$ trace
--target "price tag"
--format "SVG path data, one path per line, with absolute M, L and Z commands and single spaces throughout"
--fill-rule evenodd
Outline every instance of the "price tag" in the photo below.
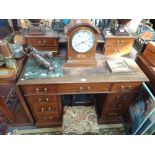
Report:
M 87 80 L 83 78 L 79 81 L 84 82 L 88 81 Z

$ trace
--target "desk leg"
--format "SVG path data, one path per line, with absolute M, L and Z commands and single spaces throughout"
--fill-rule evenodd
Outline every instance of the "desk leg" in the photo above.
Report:
M 5 99 L 2 97 L 0 97 L 0 109 L 4 115 L 8 120 L 10 123 L 13 123 L 15 118 L 13 114 L 8 108 L 5 104 Z
M 18 96 L 25 111 L 28 117 L 32 124 L 33 122 L 34 124 L 34 121 L 30 112 L 27 106 L 23 97 L 21 93 L 21 91 L 20 91 L 18 86 L 16 86 L 16 92 Z

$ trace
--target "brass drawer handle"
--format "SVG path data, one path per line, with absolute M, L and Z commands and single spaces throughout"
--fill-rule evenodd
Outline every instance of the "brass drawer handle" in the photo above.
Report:
M 126 100 L 127 98 L 127 96 L 123 95 L 125 96 L 117 96 L 117 100 Z
M 50 119 L 51 120 L 54 118 L 51 116 L 49 117 L 43 117 L 44 120 Z
M 44 112 L 50 112 L 51 111 L 51 107 L 50 106 L 47 110 L 43 108 L 41 108 L 41 111 Z
M 49 99 L 47 98 L 44 100 L 43 101 L 40 97 L 39 99 L 39 103 L 48 103 Z
M 44 46 L 46 43 L 45 39 L 43 42 L 39 41 L 38 42 L 39 46 Z
M 83 91 L 87 91 L 91 89 L 91 87 L 87 86 L 89 87 L 80 87 L 80 91 L 82 92 Z
M 45 88 L 42 90 L 41 90 L 37 88 L 36 89 L 36 93 L 46 93 L 47 92 L 47 88 Z
M 116 40 L 116 43 L 120 43 L 120 40 Z
M 120 104 L 113 103 L 113 108 L 117 108 L 120 109 L 122 108 L 122 105 Z
M 128 87 L 124 88 L 123 84 L 121 87 L 121 91 L 126 91 L 124 90 L 128 91 L 126 90 L 132 90 L 132 87 L 129 85 Z
M 114 52 L 115 54 L 120 53 L 120 50 L 114 50 Z
M 110 115 L 108 116 L 116 117 L 117 115 L 117 113 L 112 112 L 108 114 Z
M 46 44 L 46 40 L 44 40 L 43 43 Z
M 116 43 L 119 44 L 123 44 L 125 42 L 122 40 L 117 40 Z

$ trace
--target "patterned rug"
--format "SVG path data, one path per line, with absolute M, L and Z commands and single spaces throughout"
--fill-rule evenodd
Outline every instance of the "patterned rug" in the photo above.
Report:
M 18 129 L 14 129 L 12 133 L 12 135 L 67 135 L 62 132 L 62 128 L 60 127 L 58 128 L 45 128 L 29 129 L 22 129 L 24 130 Z M 114 124 L 112 125 L 99 125 L 99 133 L 94 133 L 88 132 L 90 133 L 85 133 L 82 135 L 124 135 L 126 134 L 124 129 L 122 125 L 120 124 Z M 70 134 L 66 134 L 69 135 L 74 135 L 76 134 L 68 133 Z
M 6 131 L 8 127 L 8 122 L 5 118 L 2 112 L 0 110 L 0 135 L 2 135 L 6 134 Z

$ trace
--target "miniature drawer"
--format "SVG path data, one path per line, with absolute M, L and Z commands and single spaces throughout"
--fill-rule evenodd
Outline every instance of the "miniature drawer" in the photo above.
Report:
M 48 103 L 48 105 L 57 103 L 57 96 L 47 95 L 35 95 L 31 96 L 27 96 L 27 100 L 28 99 L 30 104 L 33 105 L 47 105 Z
M 22 88 L 25 95 L 32 94 L 46 94 L 55 93 L 55 87 L 52 85 L 23 85 Z
M 109 84 L 99 83 L 98 84 L 92 83 L 89 84 L 88 82 L 87 84 L 82 83 L 80 84 L 69 84 L 71 85 L 65 84 L 57 85 L 57 92 L 60 93 L 86 93 L 95 92 L 99 92 L 108 91 L 109 89 L 110 84 L 109 86 Z
M 111 86 L 110 90 L 113 91 L 122 91 L 120 92 L 127 91 L 136 91 L 140 88 L 141 84 L 142 83 L 134 82 L 131 83 L 127 82 L 129 83 L 124 82 L 122 83 L 113 83 Z
M 128 46 L 128 45 L 132 46 L 134 42 L 134 39 L 132 38 L 109 38 L 107 39 L 106 39 L 105 43 L 105 47 L 112 46 Z
M 35 119 L 37 123 L 40 122 L 46 122 L 59 121 L 60 119 L 60 117 L 58 113 L 54 113 L 50 114 L 37 114 L 33 115 L 35 116 Z
M 53 38 L 32 38 L 34 39 L 30 38 L 32 39 L 27 39 L 29 45 L 36 46 L 57 46 L 58 44 L 58 40 Z
M 121 55 L 119 56 L 123 55 L 128 54 L 131 52 L 131 46 L 123 46 L 117 47 L 119 46 L 114 46 L 112 47 L 105 47 L 104 50 L 104 55 Z
M 44 114 L 49 114 L 54 112 L 58 112 L 57 104 L 52 104 L 54 105 L 49 104 L 51 105 L 41 105 L 43 106 L 39 105 L 31 105 L 33 113 Z

